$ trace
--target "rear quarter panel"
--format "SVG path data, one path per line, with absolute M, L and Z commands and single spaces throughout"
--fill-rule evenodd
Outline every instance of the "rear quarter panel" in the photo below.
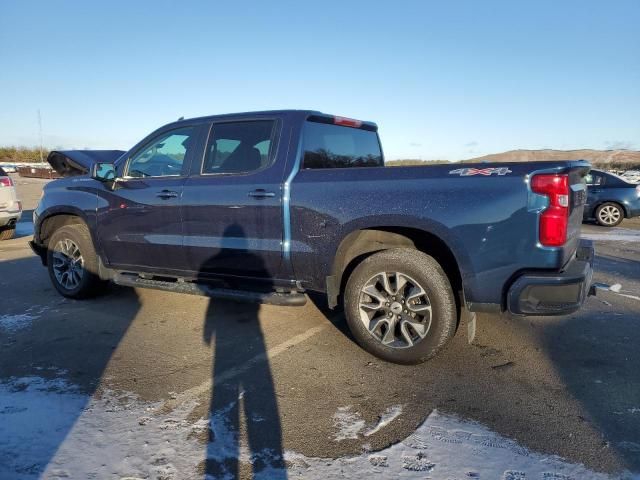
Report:
M 462 177 L 448 172 L 461 166 L 401 167 L 307 170 L 300 171 L 292 183 L 292 260 L 295 275 L 311 289 L 324 290 L 325 277 L 331 274 L 333 260 L 342 239 L 353 230 L 389 226 L 419 229 L 438 236 L 450 247 L 459 265 L 467 300 L 479 303 L 501 303 L 504 286 L 517 271 L 529 269 L 560 269 L 576 248 L 571 243 L 562 248 L 547 248 L 538 244 L 538 213 L 546 204 L 529 191 L 527 174 L 534 170 L 556 170 L 562 168 L 547 162 L 542 165 L 508 165 L 513 172 L 503 176 Z M 573 212 L 572 225 L 581 225 L 582 207 Z

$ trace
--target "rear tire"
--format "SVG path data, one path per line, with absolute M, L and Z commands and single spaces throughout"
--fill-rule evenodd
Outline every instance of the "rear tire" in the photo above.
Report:
M 47 268 L 53 285 L 60 294 L 68 298 L 81 299 L 96 295 L 104 284 L 98 276 L 98 259 L 87 226 L 83 224 L 73 224 L 64 226 L 55 231 L 48 242 L 47 255 Z
M 371 255 L 358 265 L 349 278 L 346 287 L 344 298 L 345 313 L 349 327 L 357 342 L 367 351 L 384 360 L 401 364 L 414 364 L 426 361 L 436 355 L 454 335 L 457 327 L 457 311 L 455 298 L 447 276 L 435 259 L 417 250 L 406 248 L 394 248 Z
M 619 225 L 623 221 L 624 217 L 624 212 L 621 206 L 612 202 L 608 202 L 601 205 L 596 209 L 596 213 L 595 217 L 598 224 L 605 227 L 613 227 Z
M 13 228 L 4 228 L 0 229 L 0 241 L 5 240 L 9 240 L 13 238 L 15 234 L 15 227 L 11 227 Z

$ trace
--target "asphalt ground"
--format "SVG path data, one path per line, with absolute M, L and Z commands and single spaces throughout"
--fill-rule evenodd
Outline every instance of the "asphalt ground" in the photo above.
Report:
M 44 269 L 28 247 L 30 210 L 36 206 L 44 181 L 15 178 L 25 210 L 17 238 L 0 243 L 0 315 L 35 313 L 32 327 L 0 339 L 0 380 L 18 376 L 63 377 L 87 393 L 97 395 L 106 390 L 131 392 L 144 400 L 165 401 L 167 410 L 186 400 L 199 400 L 200 407 L 193 412 L 194 421 L 244 395 L 244 410 L 238 421 L 243 436 L 258 444 L 278 443 L 277 447 L 315 457 L 335 457 L 359 453 L 364 448 L 377 450 L 408 437 L 434 409 L 479 422 L 533 450 L 559 456 L 603 472 L 640 471 L 640 235 L 640 219 L 627 220 L 616 230 L 585 224 L 583 232 L 596 238 L 595 282 L 621 286 L 598 291 L 577 314 L 559 318 L 516 319 L 495 315 L 479 315 L 476 342 L 469 346 L 463 324 L 449 346 L 435 359 L 417 366 L 398 366 L 381 361 L 360 349 L 351 338 L 341 313 L 326 310 L 319 298 L 300 308 L 243 305 L 173 293 L 112 287 L 97 299 L 86 301 L 65 300 L 55 292 Z M 403 414 L 368 438 L 335 441 L 334 414 L 341 408 L 350 406 L 372 424 L 390 407 L 403 404 Z M 269 418 L 256 429 L 251 426 L 251 418 Z

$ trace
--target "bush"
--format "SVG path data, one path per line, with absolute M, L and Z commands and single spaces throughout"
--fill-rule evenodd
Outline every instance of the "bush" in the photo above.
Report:
M 40 162 L 40 148 L 14 147 L 0 147 L 0 162 L 26 163 L 35 162 Z M 46 160 L 49 152 L 47 149 L 43 149 L 42 156 L 43 160 Z

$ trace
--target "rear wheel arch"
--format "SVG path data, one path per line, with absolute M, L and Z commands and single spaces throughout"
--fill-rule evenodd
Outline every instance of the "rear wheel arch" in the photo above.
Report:
M 344 290 L 348 278 L 358 265 L 366 258 L 377 252 L 394 248 L 413 248 L 433 257 L 439 263 L 449 279 L 454 292 L 462 291 L 462 282 L 459 264 L 453 252 L 441 238 L 429 232 L 420 229 L 399 227 L 377 227 L 353 231 L 342 240 L 337 250 L 334 259 L 331 276 L 327 280 L 327 298 L 330 307 L 335 307 L 338 303 L 338 297 Z

